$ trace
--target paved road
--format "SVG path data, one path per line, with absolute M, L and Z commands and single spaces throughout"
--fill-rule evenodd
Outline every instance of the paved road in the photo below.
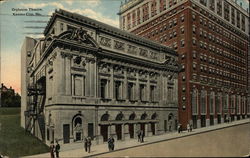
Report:
M 250 124 L 244 124 L 242 125 L 232 127 L 205 133 L 190 136 L 172 140 L 133 148 L 114 152 L 106 154 L 98 155 L 98 157 L 158 157 L 207 157 L 205 156 L 214 157 L 241 157 L 250 154 Z
M 197 129 L 192 132 L 184 132 L 180 134 L 176 132 L 157 136 L 147 137 L 145 143 L 138 143 L 136 139 L 125 141 L 119 141 L 115 143 L 115 152 L 108 152 L 108 148 L 106 144 L 97 145 L 93 146 L 91 153 L 84 152 L 82 143 L 80 144 L 81 148 L 77 148 L 65 151 L 65 150 L 60 153 L 60 157 L 84 157 L 89 156 L 108 157 L 129 156 L 133 157 L 138 156 L 142 157 L 151 156 L 153 157 L 158 156 L 164 157 L 171 156 L 169 157 L 180 156 L 198 156 L 202 157 L 207 156 L 243 156 L 248 154 L 250 150 L 250 143 L 247 141 L 250 140 L 250 119 L 245 119 L 243 120 L 235 121 L 230 123 L 222 124 L 217 125 L 204 128 Z M 34 155 L 29 157 L 50 157 L 49 152 L 44 154 Z

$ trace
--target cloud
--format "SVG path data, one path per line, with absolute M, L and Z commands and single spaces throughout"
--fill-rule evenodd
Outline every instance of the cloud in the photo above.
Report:
M 108 18 L 110 17 L 105 16 L 102 14 L 95 11 L 91 9 L 67 9 L 68 11 L 80 14 L 96 20 L 116 27 L 119 27 L 119 21 L 114 19 Z

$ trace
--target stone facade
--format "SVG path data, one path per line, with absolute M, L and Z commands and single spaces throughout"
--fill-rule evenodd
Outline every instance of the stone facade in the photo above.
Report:
M 107 25 L 80 15 L 71 13 L 63 10 L 59 10 L 54 13 L 44 31 L 45 38 L 37 40 L 31 52 L 31 55 L 27 56 L 28 51 L 22 50 L 23 58 L 22 63 L 27 63 L 23 68 L 27 67 L 27 71 L 22 71 L 23 80 L 22 85 L 27 85 L 21 88 L 27 95 L 23 96 L 22 106 L 22 110 L 25 114 L 22 118 L 23 126 L 47 144 L 53 141 L 57 140 L 61 143 L 67 143 L 80 142 L 87 136 L 93 137 L 94 143 L 99 144 L 105 142 L 111 134 L 117 140 L 123 140 L 137 138 L 136 133 L 139 129 L 144 131 L 146 136 L 156 135 L 175 130 L 178 120 L 178 74 L 180 67 L 177 62 L 178 54 L 172 50 L 164 46 Z

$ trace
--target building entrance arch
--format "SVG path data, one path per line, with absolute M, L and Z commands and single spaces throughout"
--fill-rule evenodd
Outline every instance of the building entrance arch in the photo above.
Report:
M 106 142 L 107 142 L 108 138 L 108 129 L 109 125 L 100 125 L 100 131 L 103 138 L 103 141 Z M 104 114 L 103 116 L 102 114 L 101 121 L 108 121 L 109 119 L 109 114 Z
M 115 127 L 117 138 L 117 140 L 122 140 L 122 136 L 123 138 L 122 133 L 123 128 L 122 130 L 122 124 L 116 124 Z M 123 120 L 124 116 L 122 113 L 119 113 L 116 117 L 116 121 L 119 121 Z
M 77 114 L 79 115 L 74 116 L 72 120 L 73 132 L 74 141 L 81 141 L 83 138 L 83 118 L 81 114 Z

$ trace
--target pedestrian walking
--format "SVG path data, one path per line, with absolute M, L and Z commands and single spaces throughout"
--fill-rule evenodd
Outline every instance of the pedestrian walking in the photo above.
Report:
M 187 127 L 187 131 L 190 132 L 190 124 L 188 122 Z
M 190 132 L 192 132 L 192 131 L 193 126 L 191 122 L 190 127 Z
M 181 129 L 181 127 L 179 123 L 177 129 L 178 127 L 178 133 L 180 133 Z
M 170 133 L 172 130 L 172 122 L 170 120 L 169 129 Z
M 111 135 L 108 140 L 108 145 L 109 151 L 115 150 L 114 149 L 114 143 L 115 141 L 113 137 Z
M 56 157 L 54 155 L 55 145 L 54 147 L 54 142 L 52 141 L 50 145 L 50 149 L 49 147 L 50 151 L 51 158 L 52 158 Z
M 88 140 L 86 136 L 84 140 L 84 144 L 85 152 L 89 151 L 87 150 L 88 148 L 87 144 Z
M 141 131 L 139 129 L 137 132 L 138 140 L 138 142 L 141 142 Z
M 91 144 L 92 146 L 91 139 L 89 136 L 87 139 L 87 149 L 89 154 L 91 150 Z
M 60 158 L 59 157 L 60 146 L 57 140 L 56 142 L 55 150 L 56 156 L 56 158 Z
M 145 135 L 143 130 L 141 130 L 141 143 L 145 142 L 144 141 L 144 137 Z

